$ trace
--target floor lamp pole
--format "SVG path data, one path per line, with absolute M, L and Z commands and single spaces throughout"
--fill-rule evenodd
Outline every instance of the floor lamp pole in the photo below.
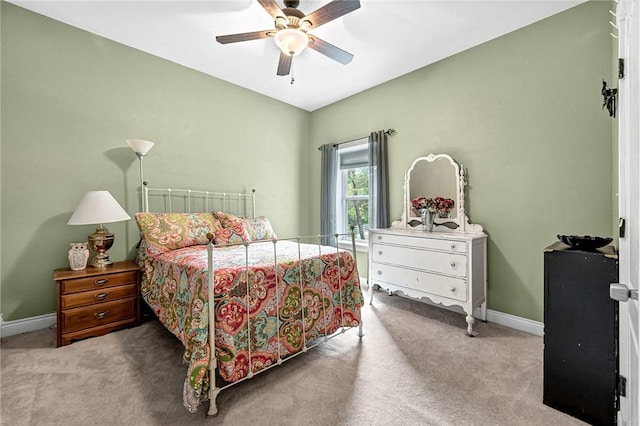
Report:
M 143 160 L 144 156 L 139 153 L 137 153 L 138 159 L 139 157 L 140 181 L 140 201 L 141 211 L 146 213 L 145 199 L 144 188 L 145 184 L 144 179 L 144 175 Z

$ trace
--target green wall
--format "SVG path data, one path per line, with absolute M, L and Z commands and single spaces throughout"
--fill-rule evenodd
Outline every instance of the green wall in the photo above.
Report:
M 154 186 L 191 186 L 200 181 L 202 188 L 257 189 L 259 213 L 269 216 L 280 236 L 319 232 L 319 145 L 363 136 L 374 130 L 393 127 L 399 132 L 390 139 L 390 159 L 392 218 L 401 215 L 403 173 L 415 157 L 431 153 L 449 153 L 463 165 L 468 176 L 467 207 L 471 221 L 483 224 L 489 237 L 489 308 L 535 320 L 542 320 L 542 250 L 558 233 L 604 235 L 612 234 L 612 122 L 601 108 L 601 78 L 611 81 L 612 45 L 609 34 L 610 2 L 590 2 L 314 112 L 309 113 L 186 68 L 43 17 L 7 3 L 1 3 L 1 214 L 1 311 L 7 321 L 53 312 L 56 306 L 52 269 L 67 266 L 68 242 L 85 240 L 95 227 L 65 225 L 81 196 L 90 189 L 108 189 L 130 214 L 137 211 L 138 163 L 124 139 L 143 138 L 157 142 L 145 161 L 145 178 Z M 109 225 L 116 236 L 112 259 L 133 258 L 138 235 L 134 221 Z M 364 275 L 363 258 L 359 256 L 360 273 Z
M 601 80 L 611 81 L 612 42 L 609 34 L 610 2 L 589 2 L 396 79 L 312 113 L 310 146 L 360 137 L 375 129 L 394 128 L 399 132 L 389 141 L 391 217 L 399 218 L 402 212 L 403 174 L 416 157 L 432 153 L 448 153 L 464 166 L 468 180 L 466 206 L 471 221 L 483 225 L 488 236 L 488 308 L 539 321 L 543 320 L 543 248 L 555 241 L 557 234 L 582 234 L 610 236 L 612 232 L 612 121 L 602 109 Z M 319 167 L 314 167 L 310 184 L 313 192 L 319 194 Z M 319 223 L 319 199 L 317 195 L 313 200 L 311 224 Z M 319 164 L 321 154 L 312 148 L 312 163 Z
M 68 242 L 85 241 L 95 226 L 68 226 L 66 222 L 86 190 L 108 189 L 131 215 L 138 210 L 138 160 L 124 141 L 128 138 L 152 139 L 156 144 L 145 160 L 145 179 L 154 187 L 185 187 L 234 191 L 256 189 L 259 213 L 269 216 L 278 232 L 288 237 L 308 228 L 309 204 L 307 168 L 309 113 L 239 87 L 33 13 L 7 3 L 2 3 L 2 62 L 1 229 L 2 298 L 0 310 L 7 321 L 55 312 L 55 287 L 52 277 L 54 268 L 68 267 Z M 133 258 L 138 236 L 135 220 L 107 225 L 117 238 L 110 253 L 113 260 Z

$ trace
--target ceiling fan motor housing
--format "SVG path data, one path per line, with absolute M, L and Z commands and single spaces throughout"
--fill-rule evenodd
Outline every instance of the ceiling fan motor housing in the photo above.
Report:
M 299 4 L 299 1 L 295 0 L 285 0 L 284 3 L 286 8 L 297 8 Z

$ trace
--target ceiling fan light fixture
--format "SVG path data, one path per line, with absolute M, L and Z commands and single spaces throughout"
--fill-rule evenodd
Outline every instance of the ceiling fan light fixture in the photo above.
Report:
M 276 44 L 285 55 L 295 56 L 301 53 L 306 48 L 309 43 L 308 36 L 301 30 L 293 28 L 289 28 L 278 31 L 275 35 L 274 38 Z

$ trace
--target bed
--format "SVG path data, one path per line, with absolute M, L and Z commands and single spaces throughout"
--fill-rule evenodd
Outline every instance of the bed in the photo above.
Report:
M 184 406 L 194 413 L 202 403 L 209 400 L 209 416 L 217 413 L 216 397 L 220 391 L 278 365 L 351 328 L 357 327 L 359 336 L 363 336 L 360 312 L 363 298 L 360 288 L 355 254 L 338 248 L 338 235 L 278 239 L 268 218 L 255 216 L 255 192 L 248 194 L 232 194 L 206 191 L 145 189 L 146 207 L 151 193 L 164 191 L 161 204 L 166 212 L 142 212 L 135 215 L 142 234 L 136 261 L 143 269 L 141 284 L 142 297 L 163 325 L 181 341 L 185 348 L 184 360 L 188 367 L 183 389 Z M 193 201 L 200 203 L 201 212 L 192 211 Z M 174 212 L 177 197 L 178 203 L 187 212 Z M 211 207 L 217 196 L 222 204 L 218 207 Z M 226 212 L 234 206 L 244 214 Z M 334 242 L 330 246 L 319 243 L 327 238 Z

